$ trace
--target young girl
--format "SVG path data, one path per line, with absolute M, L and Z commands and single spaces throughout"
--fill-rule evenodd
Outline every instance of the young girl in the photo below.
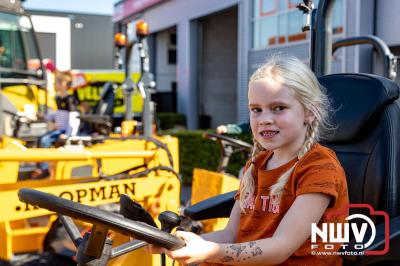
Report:
M 341 258 L 334 254 L 340 247 L 338 243 L 333 243 L 334 249 L 324 250 L 325 244 L 319 238 L 317 243 L 311 243 L 311 224 L 346 222 L 347 212 L 334 215 L 326 215 L 344 208 L 348 205 L 347 185 L 344 171 L 333 151 L 317 143 L 320 129 L 327 125 L 328 100 L 312 71 L 303 63 L 295 57 L 274 57 L 256 71 L 250 79 L 248 93 L 251 129 L 254 139 L 254 148 L 251 160 L 247 164 L 227 227 L 223 230 L 199 236 L 186 232 L 175 233 L 186 241 L 186 247 L 173 251 L 166 251 L 167 255 L 184 264 L 194 264 L 203 262 L 236 265 L 341 265 Z M 321 251 L 329 251 L 333 255 L 319 255 Z M 160 250 L 153 247 L 149 250 L 155 252 Z

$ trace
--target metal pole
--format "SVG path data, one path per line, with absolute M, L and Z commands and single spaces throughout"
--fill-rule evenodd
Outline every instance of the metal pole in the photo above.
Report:
M 310 66 L 311 70 L 315 73 L 315 66 L 316 62 L 315 57 L 316 57 L 315 53 L 316 39 L 316 14 L 317 10 L 315 9 L 313 9 L 311 15 L 311 27 L 310 34 L 311 32 L 310 41 Z
M 330 62 L 332 51 L 332 29 L 331 25 L 333 8 L 336 0 L 320 0 L 317 11 L 316 20 L 316 27 L 315 46 L 314 50 L 315 50 L 314 64 L 313 65 L 315 69 L 314 71 L 317 77 L 325 75 L 329 73 L 331 67 Z
M 151 91 L 154 87 L 155 83 L 153 79 L 153 75 L 150 73 L 149 66 L 149 61 L 148 48 L 147 44 L 146 39 L 142 39 L 139 43 L 140 59 L 140 66 L 141 72 L 140 79 L 138 83 L 138 86 L 144 99 L 143 114 L 142 119 L 144 132 L 144 136 L 149 137 L 152 135 L 152 127 L 155 109 L 154 104 L 151 100 Z
M 133 82 L 131 77 L 130 64 L 130 57 L 132 49 L 133 44 L 127 44 L 125 48 L 125 63 L 124 67 L 125 71 L 125 80 L 122 86 L 124 94 L 125 112 L 125 120 L 128 121 L 132 120 L 132 100 L 133 86 Z M 127 36 L 128 36 L 127 28 L 128 28 L 126 24 L 124 24 L 123 27 L 123 31 L 126 37 Z

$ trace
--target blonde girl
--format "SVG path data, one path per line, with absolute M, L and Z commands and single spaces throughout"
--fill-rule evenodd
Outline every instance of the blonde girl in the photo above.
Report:
M 297 58 L 286 56 L 274 56 L 251 76 L 248 91 L 250 121 L 254 142 L 254 150 L 241 180 L 240 187 L 228 224 L 224 230 L 199 236 L 186 232 L 177 232 L 177 235 L 185 240 L 187 246 L 175 251 L 166 251 L 167 255 L 183 264 L 210 263 L 237 265 L 341 265 L 341 258 L 335 254 L 340 244 L 333 243 L 334 249 L 327 250 L 332 254 L 326 256 L 325 244 L 319 239 L 311 243 L 311 224 L 344 222 L 347 213 L 328 215 L 348 205 L 347 185 L 344 172 L 333 151 L 317 143 L 321 131 L 327 124 L 328 100 L 313 72 Z M 156 252 L 161 250 L 153 247 L 149 251 Z

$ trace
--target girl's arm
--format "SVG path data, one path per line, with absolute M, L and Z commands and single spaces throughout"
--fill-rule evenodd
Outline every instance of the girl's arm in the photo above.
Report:
M 235 242 L 239 223 L 240 211 L 239 202 L 236 200 L 231 212 L 229 220 L 227 226 L 222 230 L 205 234 L 199 236 L 192 233 L 195 237 L 199 239 L 203 242 L 208 241 L 218 243 L 230 243 Z M 158 254 L 165 253 L 166 249 L 153 245 L 149 245 L 144 247 L 146 252 L 154 254 Z M 181 234 L 181 231 L 177 231 L 177 235 Z M 203 252 L 206 253 L 208 252 Z
M 264 265 L 279 264 L 285 261 L 310 237 L 311 231 L 311 223 L 318 223 L 329 204 L 331 197 L 321 193 L 310 193 L 298 196 L 293 204 L 283 218 L 273 236 L 269 238 L 244 243 L 230 244 L 219 244 L 204 240 L 193 234 L 185 232 L 178 232 L 177 235 L 183 238 L 187 242 L 185 247 L 175 251 L 167 251 L 168 256 L 175 259 L 184 264 L 204 262 L 210 262 L 234 265 Z
M 219 243 L 231 243 L 235 242 L 239 223 L 240 213 L 240 209 L 239 202 L 240 201 L 236 200 L 231 212 L 227 226 L 222 230 L 209 233 L 201 235 L 201 237 L 205 240 L 214 242 Z

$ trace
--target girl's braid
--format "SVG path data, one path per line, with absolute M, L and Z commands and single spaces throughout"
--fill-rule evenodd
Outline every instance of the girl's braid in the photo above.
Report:
M 256 159 L 260 152 L 264 150 L 262 146 L 254 139 L 253 140 L 254 145 L 253 148 L 251 158 L 251 163 L 248 168 L 244 173 L 242 178 L 241 179 L 239 191 L 240 193 L 239 200 L 240 198 L 240 207 L 242 212 L 244 212 L 244 207 L 253 194 L 255 190 L 255 184 L 253 174 L 252 175 L 255 164 L 254 166 Z
M 307 126 L 307 128 L 306 137 L 302 147 L 298 156 L 298 159 L 302 158 L 312 147 L 316 140 L 316 137 L 318 133 L 319 123 L 316 118 L 311 124 Z M 273 195 L 277 195 L 282 194 L 283 190 L 289 179 L 292 172 L 293 172 L 297 162 L 279 177 L 277 182 L 273 185 L 271 186 L 270 190 L 270 194 Z
M 314 144 L 316 140 L 316 136 L 318 135 L 319 123 L 320 122 L 316 119 L 314 119 L 314 121 L 310 124 L 307 127 L 306 137 L 303 145 L 298 156 L 299 159 L 303 157 L 312 147 Z

